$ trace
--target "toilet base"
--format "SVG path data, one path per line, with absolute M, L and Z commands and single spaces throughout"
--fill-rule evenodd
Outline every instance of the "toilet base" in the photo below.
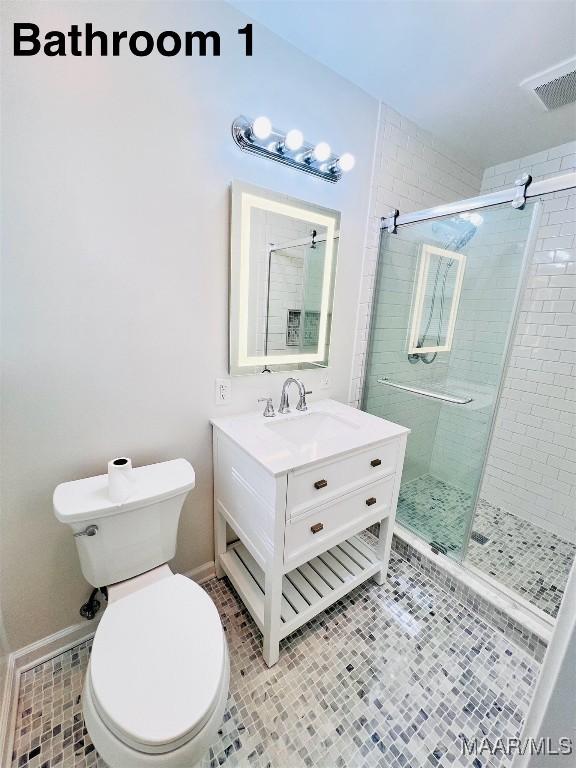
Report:
M 119 740 L 102 721 L 95 707 L 92 697 L 90 681 L 90 664 L 87 669 L 82 699 L 85 726 L 96 749 L 111 768 L 194 768 L 198 766 L 210 745 L 214 740 L 221 725 L 228 696 L 230 671 L 229 656 L 226 648 L 224 678 L 219 699 L 212 715 L 202 730 L 195 735 L 192 739 L 176 749 L 165 753 L 146 753 L 138 751 Z

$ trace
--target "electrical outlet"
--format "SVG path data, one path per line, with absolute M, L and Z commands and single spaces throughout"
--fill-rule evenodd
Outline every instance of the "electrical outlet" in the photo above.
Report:
M 326 389 L 330 387 L 329 375 L 326 373 L 321 375 L 320 380 L 320 389 Z
M 217 405 L 224 404 L 231 402 L 231 380 L 228 378 L 217 378 L 215 381 L 215 401 Z

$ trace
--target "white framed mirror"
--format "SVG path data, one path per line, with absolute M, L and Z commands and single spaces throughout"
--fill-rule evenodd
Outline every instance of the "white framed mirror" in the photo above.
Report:
M 230 374 L 237 375 L 316 367 L 328 366 L 334 287 L 340 231 L 340 212 L 235 180 L 232 186 L 230 297 Z
M 412 313 L 408 343 L 408 354 L 413 355 L 451 351 L 466 262 L 466 255 L 428 244 L 422 244 L 417 279 L 413 296 Z

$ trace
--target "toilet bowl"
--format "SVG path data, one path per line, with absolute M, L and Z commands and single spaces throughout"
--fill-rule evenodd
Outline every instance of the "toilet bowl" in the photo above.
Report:
M 74 530 L 84 577 L 96 587 L 107 585 L 108 604 L 96 631 L 84 684 L 82 702 L 85 725 L 96 749 L 111 768 L 194 768 L 202 759 L 222 722 L 229 686 L 229 662 L 227 646 L 218 611 L 207 593 L 191 579 L 172 572 L 166 563 L 174 555 L 178 522 L 184 499 L 194 485 L 194 472 L 187 460 L 179 459 L 134 469 L 132 495 L 121 503 L 111 501 L 107 492 L 107 475 L 64 483 L 54 493 L 55 516 Z
M 173 574 L 166 565 L 150 573 L 109 588 L 109 604 L 96 632 L 84 685 L 83 710 L 87 729 L 97 750 L 109 765 L 125 768 L 145 768 L 152 766 L 171 768 L 190 768 L 201 760 L 221 723 L 227 697 L 229 680 L 229 662 L 226 642 L 217 610 L 204 590 L 188 578 Z

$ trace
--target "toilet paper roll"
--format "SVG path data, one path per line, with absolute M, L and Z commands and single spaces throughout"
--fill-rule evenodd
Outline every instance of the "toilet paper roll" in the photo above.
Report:
M 133 491 L 134 485 L 132 477 L 132 463 L 130 458 L 122 457 L 118 457 L 108 462 L 108 492 L 110 500 L 117 503 L 127 500 Z

